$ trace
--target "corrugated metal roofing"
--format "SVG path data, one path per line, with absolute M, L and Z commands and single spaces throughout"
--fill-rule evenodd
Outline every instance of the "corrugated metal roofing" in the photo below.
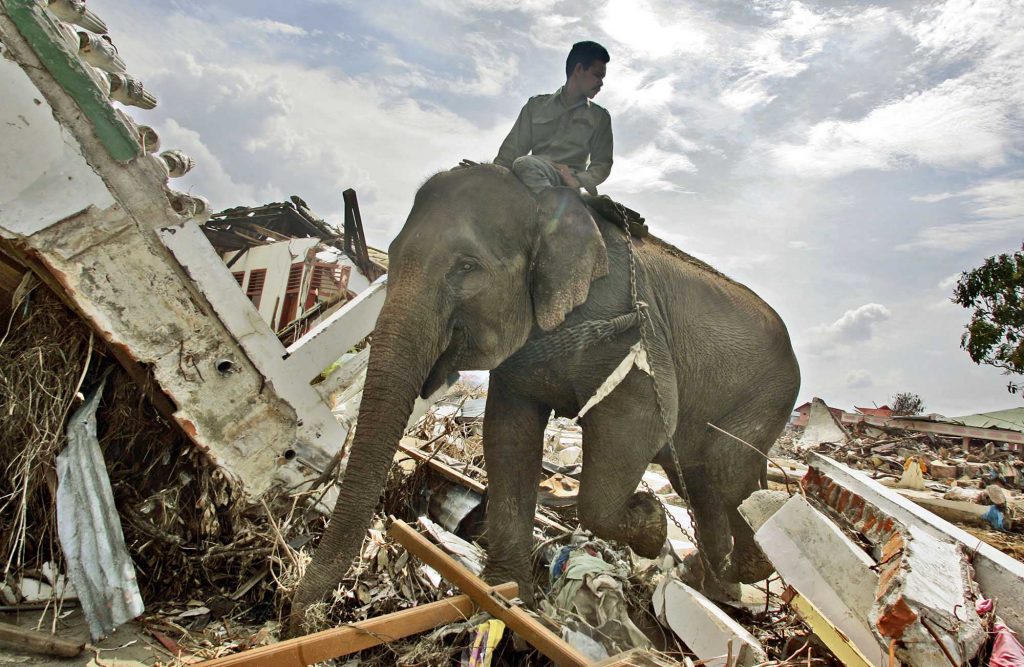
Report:
M 107 471 L 97 438 L 96 410 L 103 390 L 105 379 L 70 419 L 67 427 L 68 445 L 57 458 L 58 485 L 56 494 L 58 533 L 67 564 L 69 578 L 74 586 L 94 640 L 109 634 L 119 625 L 141 614 L 145 608 L 138 588 L 134 566 L 127 550 Z
M 1002 410 L 993 411 L 952 418 L 948 421 L 974 427 L 987 428 L 999 428 L 1024 432 L 1024 407 L 1019 407 Z

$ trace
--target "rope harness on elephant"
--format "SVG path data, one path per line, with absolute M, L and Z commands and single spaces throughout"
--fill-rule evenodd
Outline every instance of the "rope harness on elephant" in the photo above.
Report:
M 523 347 L 510 357 L 509 362 L 520 364 L 536 364 L 580 351 L 639 325 L 640 317 L 637 311 L 632 310 L 628 313 L 606 320 L 590 320 L 571 327 L 557 330 L 553 333 L 526 343 Z

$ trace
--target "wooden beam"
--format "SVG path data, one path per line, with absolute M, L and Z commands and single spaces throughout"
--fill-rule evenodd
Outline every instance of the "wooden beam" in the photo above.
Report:
M 843 664 L 849 667 L 873 667 L 873 663 L 867 659 L 848 637 L 829 622 L 808 599 L 804 597 L 791 587 L 787 587 L 783 595 L 783 599 L 811 629 Z
M 477 611 L 477 606 L 468 595 L 460 595 L 452 598 L 380 616 L 356 623 L 315 633 L 200 663 L 198 667 L 301 667 L 343 656 L 426 631 L 447 623 L 466 619 Z M 488 589 L 497 594 L 514 596 L 519 589 L 515 583 L 507 583 Z
M 588 659 L 575 648 L 563 640 L 523 609 L 510 603 L 506 598 L 496 593 L 482 580 L 457 562 L 403 521 L 395 520 L 389 529 L 389 534 L 403 545 L 412 554 L 417 556 L 436 570 L 446 579 L 472 598 L 483 610 L 502 621 L 510 628 L 560 667 L 581 667 L 589 664 Z
M 413 438 L 403 438 L 399 445 L 400 450 L 412 458 L 426 464 L 440 474 L 448 479 L 482 495 L 486 490 L 486 486 L 462 473 L 415 446 L 419 441 Z M 571 529 L 549 518 L 538 511 L 535 515 L 535 522 L 543 527 L 563 533 L 573 533 Z
M 75 657 L 81 653 L 85 644 L 84 640 L 76 642 L 45 633 L 38 632 L 6 623 L 0 622 L 0 641 L 8 642 L 34 652 L 63 657 Z

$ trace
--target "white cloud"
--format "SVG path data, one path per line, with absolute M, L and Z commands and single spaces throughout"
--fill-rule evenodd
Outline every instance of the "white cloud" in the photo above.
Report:
M 808 242 L 800 240 L 792 240 L 787 242 L 787 246 L 792 249 L 805 249 L 810 247 L 810 244 Z
M 645 0 L 609 0 L 601 12 L 599 23 L 602 29 L 630 54 L 641 58 L 657 60 L 670 58 L 682 54 L 704 54 L 709 52 L 713 46 L 701 17 L 686 6 L 676 3 L 663 7 L 656 7 Z
M 925 203 L 935 203 L 943 201 L 956 196 L 956 194 L 947 192 L 943 192 L 941 193 L 937 193 L 931 194 L 910 196 L 910 201 Z
M 887 320 L 891 317 L 891 312 L 884 305 L 876 303 L 867 303 L 855 309 L 846 311 L 842 316 L 830 324 L 818 325 L 809 331 L 809 348 L 813 353 L 829 352 L 838 347 L 847 346 L 868 341 L 873 337 L 876 325 Z
M 920 9 L 926 19 L 916 23 L 905 22 L 903 28 L 919 41 L 920 47 L 936 57 L 946 61 L 976 56 L 980 49 L 994 49 L 998 57 L 1011 48 L 1019 47 L 1024 27 L 1024 15 L 1018 0 L 946 0 L 948 1 Z
M 764 85 L 759 81 L 746 80 L 738 83 L 734 86 L 722 92 L 719 98 L 724 105 L 738 112 L 745 112 L 757 106 L 766 104 L 775 99 L 776 95 L 770 94 L 766 91 Z
M 520 0 L 511 3 L 506 0 L 424 0 L 426 5 L 456 16 L 464 16 L 476 12 L 507 12 L 516 11 L 526 13 L 535 13 L 542 14 L 546 13 L 559 3 L 559 0 Z
M 913 241 L 897 247 L 902 250 L 923 248 L 957 253 L 967 248 L 1020 238 L 1024 213 L 1024 178 L 1006 178 L 989 180 L 952 195 L 964 201 L 964 207 L 971 221 L 932 226 L 921 231 Z
M 686 191 L 683 187 L 671 178 L 675 173 L 696 173 L 696 168 L 685 154 L 665 151 L 652 144 L 647 144 L 631 153 L 616 157 L 611 176 L 602 187 L 631 194 L 652 191 Z
M 783 141 L 766 149 L 781 171 L 809 178 L 832 178 L 862 169 L 889 170 L 920 165 L 958 169 L 990 169 L 1007 164 L 1019 147 L 1020 108 L 1024 105 L 1024 84 L 1018 72 L 1024 67 L 1024 16 L 1018 0 L 985 0 L 978 2 L 954 0 L 921 10 L 923 20 L 915 21 L 893 15 L 888 21 L 919 41 L 919 62 L 908 78 L 921 80 L 898 99 L 876 107 L 857 120 L 826 119 L 808 126 L 801 141 Z M 953 61 L 958 61 L 957 73 L 951 76 L 943 68 Z
M 962 272 L 958 272 L 947 277 L 940 281 L 937 285 L 938 288 L 944 291 L 950 291 L 958 282 L 961 276 L 963 275 Z
M 261 19 L 245 19 L 242 21 L 243 25 L 249 28 L 271 35 L 304 36 L 308 34 L 306 30 L 298 26 L 269 19 L 263 18 Z
M 808 178 L 830 178 L 863 169 L 890 170 L 918 163 L 939 167 L 960 168 L 978 167 L 993 168 L 1005 163 L 1016 137 L 1010 131 L 1005 100 L 998 99 L 1001 89 L 1008 81 L 982 83 L 962 80 L 948 80 L 929 90 L 913 93 L 896 102 L 876 108 L 859 121 L 826 120 L 811 126 L 803 143 L 782 142 L 768 150 L 780 170 Z
M 859 369 L 850 372 L 846 378 L 846 387 L 852 389 L 865 388 L 873 385 L 873 380 L 871 375 L 867 370 Z

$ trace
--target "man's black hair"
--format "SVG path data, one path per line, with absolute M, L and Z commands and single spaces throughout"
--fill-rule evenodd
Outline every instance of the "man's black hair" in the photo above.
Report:
M 577 64 L 581 64 L 584 69 L 589 69 L 595 61 L 600 61 L 606 63 L 610 62 L 610 56 L 607 50 L 601 45 L 592 41 L 582 41 L 574 44 L 571 49 L 567 58 L 566 65 L 566 76 L 568 80 Z

